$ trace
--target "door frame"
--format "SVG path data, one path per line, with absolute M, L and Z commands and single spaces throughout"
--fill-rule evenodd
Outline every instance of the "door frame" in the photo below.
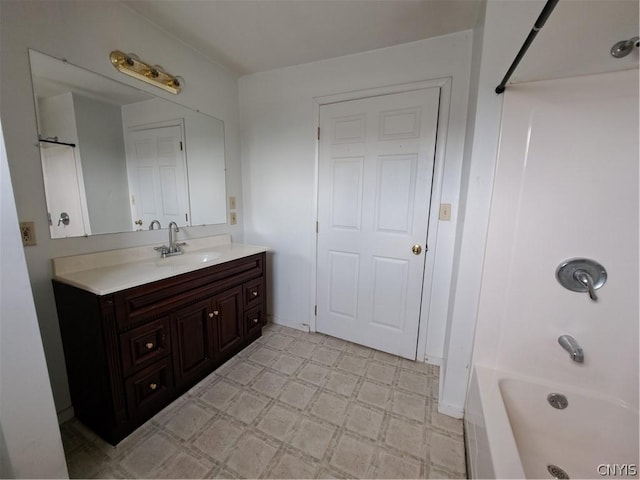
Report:
M 320 106 L 384 95 L 407 92 L 432 88 L 440 88 L 440 99 L 437 123 L 437 130 L 429 218 L 427 228 L 427 248 L 423 280 L 416 357 L 416 361 L 424 363 L 426 354 L 426 344 L 434 271 L 437 233 L 439 224 L 439 212 L 444 172 L 445 154 L 450 111 L 452 83 L 452 77 L 443 77 L 434 79 L 386 86 L 322 96 L 314 97 L 314 116 L 318 129 L 320 124 Z M 318 236 L 316 233 L 309 256 L 314 259 L 311 270 L 311 284 L 309 312 L 309 331 L 316 332 L 317 278 L 318 248 Z M 316 134 L 314 174 L 313 208 L 314 216 L 313 223 L 310 227 L 315 230 L 318 219 L 319 171 L 319 151 L 320 143 Z

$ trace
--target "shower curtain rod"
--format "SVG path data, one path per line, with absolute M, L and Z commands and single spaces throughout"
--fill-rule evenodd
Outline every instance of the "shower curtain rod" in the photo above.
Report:
M 73 148 L 77 147 L 76 146 L 76 144 L 72 143 L 70 143 L 60 142 L 56 140 L 40 139 L 39 138 L 39 142 L 42 142 L 55 144 L 69 146 Z
M 557 4 L 560 0 L 548 0 L 524 43 L 501 82 L 495 89 L 496 94 L 502 94 L 505 90 L 505 86 L 508 81 L 538 33 L 542 28 Z

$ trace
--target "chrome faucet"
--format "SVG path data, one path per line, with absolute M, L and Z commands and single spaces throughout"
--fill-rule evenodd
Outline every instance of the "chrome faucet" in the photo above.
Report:
M 584 354 L 582 349 L 577 342 L 572 336 L 568 335 L 561 335 L 558 339 L 558 343 L 566 350 L 570 353 L 572 360 L 578 363 L 584 363 Z
M 154 247 L 154 249 L 160 252 L 163 258 L 170 256 L 181 255 L 183 252 L 180 247 L 187 244 L 184 242 L 175 242 L 174 237 L 174 231 L 175 233 L 179 232 L 179 228 L 177 224 L 173 221 L 168 225 L 169 235 L 169 247 L 163 245 L 159 247 Z
M 149 226 L 149 230 L 154 230 L 154 225 L 157 225 L 158 229 L 160 229 L 162 228 L 160 222 L 157 220 L 152 220 Z
M 179 228 L 177 224 L 174 221 L 170 222 L 168 227 L 169 233 L 169 247 L 171 250 L 174 246 L 174 240 L 173 236 L 174 228 L 176 233 L 179 232 Z

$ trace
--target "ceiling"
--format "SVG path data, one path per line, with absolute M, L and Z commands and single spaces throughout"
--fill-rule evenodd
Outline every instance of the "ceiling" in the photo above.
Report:
M 405 43 L 473 28 L 484 0 L 199 0 L 124 0 L 125 4 L 198 51 L 210 60 L 220 64 L 240 75 L 306 63 Z
M 639 11 L 640 2 L 636 0 L 561 0 L 554 10 L 513 75 L 511 82 L 516 83 L 599 73 L 638 68 L 640 49 L 636 48 L 627 57 L 616 59 L 610 55 L 610 50 L 614 43 L 637 36 L 640 32 Z M 522 31 L 523 42 L 529 31 Z

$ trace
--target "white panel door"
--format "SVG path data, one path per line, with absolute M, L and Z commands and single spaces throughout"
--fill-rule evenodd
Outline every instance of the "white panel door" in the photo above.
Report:
M 77 158 L 73 147 L 62 145 L 41 145 L 41 155 L 46 199 L 49 212 L 51 238 L 60 238 L 90 235 L 90 230 L 81 165 Z M 62 220 L 65 216 L 69 219 L 65 222 Z
M 434 160 L 439 98 L 439 88 L 414 91 L 343 102 L 320 107 L 321 136 L 319 154 L 319 172 L 317 298 L 317 331 L 415 360 L 425 261 L 428 219 Z M 423 252 L 416 255 L 412 251 L 412 245 L 419 245 Z
M 158 220 L 165 229 L 172 220 L 182 227 L 188 225 L 188 201 L 186 164 L 182 144 L 182 132 L 179 126 L 164 127 L 132 130 L 128 132 L 128 155 L 127 162 L 131 194 L 132 213 L 135 229 L 147 229 L 152 220 Z M 136 220 L 142 224 L 135 224 Z

